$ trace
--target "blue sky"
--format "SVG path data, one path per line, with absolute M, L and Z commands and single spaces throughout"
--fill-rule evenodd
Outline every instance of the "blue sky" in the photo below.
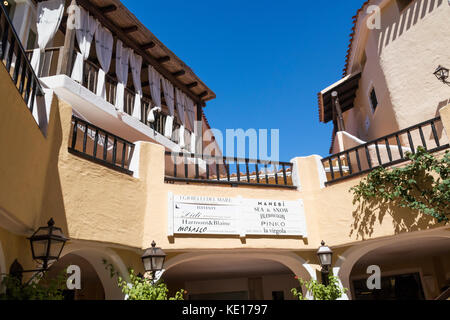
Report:
M 212 127 L 222 130 L 231 129 L 280 129 L 280 160 L 287 161 L 294 157 L 315 154 L 326 156 L 329 151 L 332 127 L 319 122 L 318 114 L 317 93 L 341 78 L 352 25 L 352 19 L 364 0 L 333 1 L 329 0 L 301 1 L 297 0 L 222 1 L 212 0 L 183 1 L 179 0 L 161 1 L 123 0 L 124 4 L 171 50 L 191 68 L 218 96 L 215 100 L 208 102 L 205 113 Z

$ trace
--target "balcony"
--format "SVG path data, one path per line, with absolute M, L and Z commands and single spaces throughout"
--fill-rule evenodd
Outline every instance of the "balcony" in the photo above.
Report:
M 410 127 L 388 135 L 343 151 L 322 159 L 322 163 L 327 176 L 327 185 L 352 178 L 358 176 L 366 174 L 379 167 L 390 167 L 400 165 L 408 161 L 406 155 L 411 152 L 413 155 L 419 146 L 431 153 L 435 153 L 450 148 L 448 137 L 443 127 L 441 118 L 438 117 Z
M 131 160 L 133 156 L 135 148 L 134 144 L 104 130 L 81 119 L 73 116 L 72 123 L 71 132 L 68 149 L 70 153 L 90 161 L 92 161 L 128 175 L 134 175 L 130 168 Z
M 9 17 L 2 3 L 0 6 L 0 59 L 4 65 L 18 91 L 32 114 L 36 108 L 36 97 L 43 96 L 44 92 L 31 66 L 24 49 Z
M 230 186 L 234 187 L 244 186 L 269 188 L 298 189 L 294 184 L 293 173 L 294 164 L 289 162 L 285 162 L 258 160 L 243 158 L 221 157 L 181 153 L 165 152 L 165 182 L 170 183 L 204 184 Z

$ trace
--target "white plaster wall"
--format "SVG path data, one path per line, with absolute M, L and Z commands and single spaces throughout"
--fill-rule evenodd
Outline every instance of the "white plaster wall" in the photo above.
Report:
M 433 73 L 439 64 L 450 68 L 450 52 L 449 48 L 450 38 L 449 26 L 450 8 L 448 1 L 442 0 L 417 0 L 399 15 L 396 5 L 389 6 L 382 12 L 390 18 L 384 21 L 383 31 L 379 33 L 380 44 L 378 50 L 380 54 L 380 64 L 386 79 L 399 128 L 404 128 L 434 117 L 438 116 L 438 109 L 446 105 L 450 95 L 450 87 L 438 81 Z

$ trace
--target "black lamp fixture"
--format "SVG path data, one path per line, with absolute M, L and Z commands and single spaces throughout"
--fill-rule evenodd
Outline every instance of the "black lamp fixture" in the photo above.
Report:
M 330 268 L 332 264 L 332 259 L 333 251 L 327 246 L 326 245 L 324 241 L 322 241 L 321 246 L 318 250 L 317 253 L 321 267 L 322 267 L 321 274 L 322 272 L 322 282 L 324 285 L 328 285 L 328 280 L 329 276 Z
M 46 227 L 41 227 L 29 238 L 33 259 L 42 265 L 42 269 L 24 271 L 19 262 L 15 260 L 10 269 L 11 275 L 21 277 L 23 273 L 39 273 L 46 272 L 51 264 L 58 261 L 66 242 L 70 239 L 65 237 L 61 228 L 55 227 L 55 223 L 53 219 L 50 219 Z
M 155 275 L 157 271 L 159 271 L 163 270 L 164 263 L 167 255 L 161 248 L 157 248 L 154 240 L 152 243 L 152 248 L 147 249 L 144 253 L 142 257 L 143 265 L 144 263 L 144 268 L 146 272 L 151 272 L 153 280 L 155 277 Z
M 445 84 L 450 84 L 450 82 L 447 81 L 449 77 L 449 69 L 439 65 L 434 74 L 438 80 L 444 83 Z

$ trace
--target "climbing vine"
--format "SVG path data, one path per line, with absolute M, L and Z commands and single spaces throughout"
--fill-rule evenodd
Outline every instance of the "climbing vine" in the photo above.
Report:
M 383 168 L 378 168 L 373 171 L 358 185 L 349 190 L 354 194 L 354 205 L 358 202 L 375 200 L 386 203 L 391 203 L 399 207 L 408 208 L 416 212 L 424 214 L 432 217 L 440 223 L 443 222 L 448 223 L 450 218 L 450 154 L 448 151 L 442 156 L 436 157 L 427 152 L 423 147 L 418 147 L 416 154 L 409 153 L 406 155 L 410 163 L 403 167 L 393 168 L 389 169 Z

